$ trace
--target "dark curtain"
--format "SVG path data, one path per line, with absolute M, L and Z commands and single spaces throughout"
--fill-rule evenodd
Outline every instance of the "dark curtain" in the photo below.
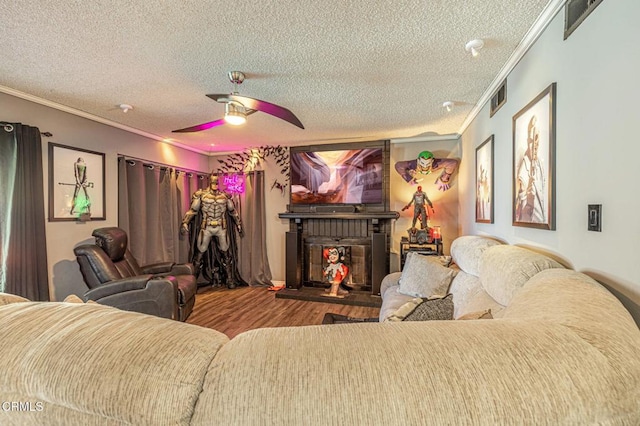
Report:
M 208 175 L 184 171 L 166 166 L 120 156 L 118 166 L 119 182 L 118 203 L 119 209 L 118 226 L 127 232 L 129 239 L 129 249 L 140 264 L 145 265 L 165 261 L 173 261 L 179 263 L 189 262 L 189 245 L 188 236 L 183 236 L 180 232 L 181 219 L 190 206 L 191 194 L 200 188 L 208 186 Z
M 43 176 L 41 136 L 39 129 L 17 123 L 0 122 L 0 262 L 0 291 L 19 295 L 35 301 L 49 301 L 48 271 L 46 245 Z
M 266 241 L 266 223 L 265 194 L 264 171 L 253 171 L 246 174 L 245 191 L 241 208 L 241 216 L 244 229 L 244 237 L 240 239 L 239 252 L 239 271 L 243 279 L 251 286 L 270 286 L 272 277 L 267 254 Z

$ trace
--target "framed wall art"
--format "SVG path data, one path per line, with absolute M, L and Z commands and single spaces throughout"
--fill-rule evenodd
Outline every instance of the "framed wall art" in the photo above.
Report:
M 105 220 L 105 154 L 78 148 L 61 145 L 49 142 L 48 147 L 49 169 L 49 221 Z
M 494 176 L 493 168 L 494 148 L 494 135 L 491 136 L 476 148 L 476 223 L 494 223 L 494 213 L 493 194 L 494 190 L 493 186 Z
M 550 230 L 555 230 L 555 149 L 556 83 L 552 83 L 513 117 L 513 225 Z

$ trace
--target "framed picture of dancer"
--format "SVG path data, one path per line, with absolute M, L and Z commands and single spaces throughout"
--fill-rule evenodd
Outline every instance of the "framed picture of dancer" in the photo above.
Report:
M 66 146 L 49 142 L 48 147 L 49 177 L 49 198 L 48 221 L 72 221 L 105 220 L 105 154 L 78 148 Z
M 494 223 L 493 186 L 494 177 L 493 167 L 494 135 L 491 136 L 476 148 L 476 223 Z
M 513 225 L 550 230 L 555 230 L 555 151 L 556 83 L 552 83 L 513 117 Z

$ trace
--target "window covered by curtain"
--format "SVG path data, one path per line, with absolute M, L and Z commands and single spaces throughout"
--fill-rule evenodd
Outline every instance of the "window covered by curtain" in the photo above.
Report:
M 42 149 L 39 129 L 17 123 L 0 122 L 0 195 L 0 261 L 0 291 L 19 295 L 32 300 L 49 301 L 45 224 Z
M 272 276 L 268 259 L 266 245 L 266 223 L 265 194 L 264 171 L 253 171 L 246 174 L 245 191 L 241 208 L 242 221 L 244 229 L 244 237 L 240 239 L 239 250 L 239 270 L 243 279 L 252 286 L 267 286 L 272 285 Z
M 189 245 L 188 238 L 180 233 L 181 218 L 189 208 L 191 194 L 200 188 L 208 186 L 208 175 L 180 170 L 139 160 L 120 157 L 118 166 L 119 182 L 118 201 L 119 208 L 118 225 L 128 233 L 130 250 L 140 264 L 150 264 L 164 261 L 189 262 Z

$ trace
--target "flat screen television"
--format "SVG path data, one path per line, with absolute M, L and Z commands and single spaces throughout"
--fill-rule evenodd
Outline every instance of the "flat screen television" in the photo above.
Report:
M 313 205 L 333 205 L 337 204 L 354 205 L 369 205 L 384 206 L 387 199 L 385 191 L 388 165 L 388 145 L 384 143 L 374 143 L 372 144 L 345 144 L 321 146 L 302 148 L 292 148 L 290 154 L 291 202 L 292 206 Z

